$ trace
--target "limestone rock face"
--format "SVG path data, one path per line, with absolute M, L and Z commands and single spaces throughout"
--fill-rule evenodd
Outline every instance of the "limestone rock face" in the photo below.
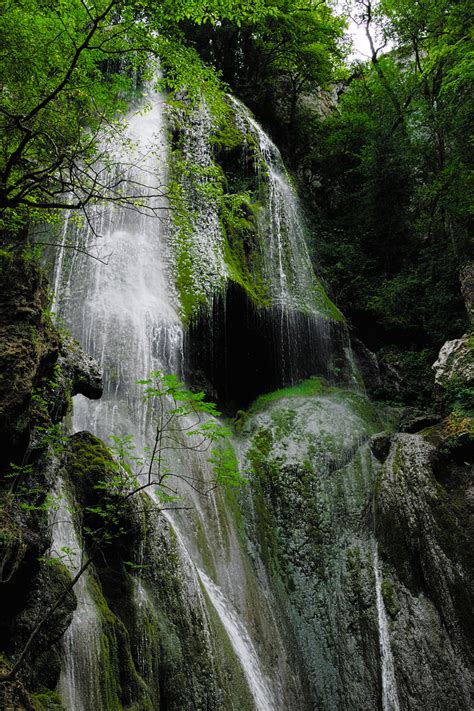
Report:
M 435 381 L 441 388 L 446 388 L 454 382 L 467 387 L 472 386 L 474 382 L 474 336 L 473 332 L 474 324 L 474 262 L 469 262 L 460 273 L 461 288 L 464 298 L 470 325 L 469 331 L 460 338 L 447 342 L 442 346 L 437 361 L 432 365 L 435 372 Z
M 471 672 L 473 659 L 472 640 L 472 580 L 473 562 L 469 541 L 469 532 L 473 515 L 472 500 L 469 496 L 472 468 L 457 465 L 439 453 L 435 447 L 418 434 L 399 433 L 393 437 L 389 455 L 380 473 L 376 487 L 375 512 L 376 531 L 387 567 L 385 581 L 399 609 L 390 626 L 395 665 L 399 682 L 399 695 L 404 709 L 472 709 L 473 693 Z
M 442 387 L 447 387 L 455 378 L 466 385 L 472 385 L 474 382 L 474 360 L 473 335 L 466 334 L 461 338 L 446 342 L 441 349 L 437 360 L 433 366 L 435 373 L 435 382 Z
M 378 638 L 374 578 L 374 542 L 366 506 L 373 492 L 374 472 L 378 465 L 371 455 L 367 442 L 368 438 L 381 427 L 369 403 L 363 396 L 335 389 L 314 397 L 279 397 L 251 413 L 243 429 L 246 467 L 252 472 L 251 485 L 246 493 L 252 500 L 245 505 L 247 533 L 263 561 L 279 605 L 278 616 L 290 639 L 294 639 L 294 649 L 308 686 L 308 704 L 300 703 L 300 709 L 350 709 L 377 708 L 381 692 L 379 680 Z

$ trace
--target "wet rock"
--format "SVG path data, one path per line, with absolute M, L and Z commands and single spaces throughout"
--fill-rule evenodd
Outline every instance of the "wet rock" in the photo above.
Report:
M 32 699 L 21 681 L 15 679 L 9 682 L 2 682 L 0 685 L 0 708 L 9 711 L 38 711 L 34 708 Z M 8 673 L 11 669 L 11 664 L 6 664 L 4 660 L 0 658 L 0 675 Z
M 471 329 L 460 338 L 448 341 L 443 345 L 439 353 L 437 361 L 432 366 L 435 373 L 435 383 L 446 390 L 451 386 L 473 387 L 474 383 L 474 334 L 472 330 L 474 323 L 474 262 L 469 262 L 460 273 L 461 286 L 470 323 Z
M 385 461 L 386 458 L 389 452 L 391 441 L 391 435 L 386 432 L 382 432 L 374 435 L 370 438 L 369 443 L 370 448 L 374 456 L 381 462 Z
M 41 385 L 50 378 L 59 350 L 60 342 L 59 335 L 53 326 L 48 314 L 47 284 L 37 265 L 31 261 L 3 251 L 0 257 L 0 274 L 2 282 L 0 293 L 0 430 L 2 434 L 2 447 L 0 453 L 0 466 L 19 459 L 27 446 L 32 423 L 37 414 Z
M 103 391 L 102 378 L 102 373 L 96 360 L 82 350 L 79 343 L 75 339 L 69 338 L 64 342 L 60 357 L 58 361 L 66 374 L 70 378 L 72 395 L 81 394 L 90 399 L 99 399 L 102 395 Z
M 311 397 L 283 397 L 267 402 L 265 407 L 251 413 L 243 434 L 248 443 L 247 458 L 252 474 L 252 501 L 243 509 L 254 517 L 247 521 L 249 537 L 256 545 L 273 584 L 279 604 L 279 619 L 289 638 L 294 639 L 300 668 L 309 686 L 310 708 L 331 709 L 378 708 L 380 695 L 379 680 L 379 647 L 374 578 L 374 552 L 371 517 L 367 515 L 367 506 L 372 494 L 376 462 L 365 442 L 380 426 L 369 402 L 361 396 L 333 389 L 330 394 Z
M 405 433 L 394 435 L 389 455 L 381 471 L 376 488 L 375 518 L 377 534 L 383 545 L 384 556 L 393 569 L 393 582 L 401 609 L 392 625 L 392 636 L 396 667 L 404 670 L 401 680 L 401 696 L 407 708 L 443 708 L 470 709 L 473 699 L 472 681 L 470 671 L 473 656 L 472 641 L 474 622 L 472 613 L 474 594 L 472 587 L 473 559 L 469 542 L 473 509 L 466 496 L 465 480 L 449 476 L 447 470 L 453 466 L 447 458 L 441 460 L 434 446 L 419 435 Z M 445 469 L 443 485 L 435 472 L 434 466 Z M 421 666 L 427 671 L 420 675 L 417 671 Z
M 399 432 L 416 433 L 440 423 L 442 417 L 434 413 L 424 413 L 414 409 L 406 409 L 399 424 Z
M 383 388 L 383 381 L 377 356 L 366 347 L 364 343 L 355 337 L 351 337 L 351 341 L 353 352 L 355 356 L 357 364 L 361 372 L 366 389 L 369 394 L 375 393 Z
M 58 597 L 69 579 L 69 574 L 59 564 L 51 568 L 43 562 L 51 544 L 51 529 L 49 525 L 47 492 L 51 490 L 61 466 L 66 438 L 61 420 L 70 408 L 72 395 L 78 392 L 94 397 L 100 396 L 100 377 L 96 367 L 75 344 L 63 345 L 59 334 L 51 321 L 47 283 L 38 265 L 29 259 L 3 251 L 0 255 L 0 273 L 2 284 L 0 295 L 0 430 L 2 434 L 2 447 L 0 451 L 0 469 L 3 475 L 0 479 L 0 576 L 2 587 L 2 606 L 0 612 L 1 651 L 9 664 L 17 656 L 37 623 Z M 31 649 L 31 654 L 19 674 L 19 689 L 24 691 L 24 700 L 15 693 L 15 683 L 11 686 L 19 707 L 31 708 L 27 693 L 20 682 L 25 682 L 28 693 L 40 683 L 45 688 L 55 689 L 58 680 L 60 660 L 53 646 L 69 624 L 76 599 L 72 593 L 52 613 Z
M 61 659 L 55 645 L 71 623 L 73 612 L 77 606 L 76 596 L 72 590 L 63 595 L 71 577 L 65 565 L 57 559 L 52 565 L 44 561 L 29 591 L 27 602 L 23 610 L 16 618 L 14 643 L 16 656 L 20 654 L 27 640 L 41 618 L 57 604 L 56 609 L 49 614 L 30 651 L 28 659 L 20 673 L 20 678 L 27 683 L 29 688 L 40 685 L 54 690 L 59 677 Z

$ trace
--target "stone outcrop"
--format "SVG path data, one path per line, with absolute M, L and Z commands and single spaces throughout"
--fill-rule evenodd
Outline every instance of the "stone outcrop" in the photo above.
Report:
M 435 372 L 435 381 L 437 385 L 445 389 L 455 386 L 473 387 L 474 381 L 474 262 L 469 262 L 460 273 L 461 288 L 464 298 L 470 326 L 468 331 L 461 338 L 449 341 L 442 346 L 437 361 L 432 365 Z
M 69 378 L 71 394 L 74 395 L 81 394 L 90 399 L 99 399 L 102 395 L 103 391 L 102 380 L 102 373 L 96 360 L 82 350 L 79 343 L 74 339 L 68 338 L 64 340 L 58 362 L 68 380 Z
M 2 589 L 2 608 L 0 612 L 0 630 L 3 674 L 11 669 L 12 661 L 17 659 L 38 621 L 55 603 L 70 579 L 70 573 L 59 560 L 53 566 L 45 562 L 51 543 L 48 491 L 52 490 L 62 464 L 67 437 L 62 421 L 71 406 L 72 396 L 79 393 L 96 398 L 101 396 L 101 376 L 97 364 L 82 352 L 78 343 L 61 337 L 51 320 L 47 281 L 36 262 L 8 251 L 0 251 L 0 273 L 2 284 L 0 292 L 0 429 L 2 440 L 0 452 L 0 578 Z M 69 626 L 76 603 L 76 596 L 72 592 L 67 595 L 42 628 L 17 678 L 0 688 L 0 707 L 24 709 L 51 708 L 60 701 L 54 691 L 59 674 L 60 660 L 56 642 Z
M 445 388 L 449 386 L 455 379 L 459 382 L 469 386 L 474 385 L 474 338 L 471 334 L 466 334 L 461 338 L 446 342 L 441 349 L 437 360 L 433 366 L 435 373 L 435 381 L 437 385 Z
M 0 254 L 0 274 L 2 285 L 0 292 L 0 430 L 2 434 L 2 447 L 0 453 L 0 467 L 21 457 L 27 446 L 33 422 L 38 416 L 42 386 L 52 377 L 52 370 L 59 354 L 60 338 L 48 315 L 47 283 L 38 267 L 30 260 L 15 256 L 7 251 Z
M 402 709 L 467 709 L 472 707 L 473 693 L 471 672 L 473 657 L 473 559 L 470 543 L 474 513 L 472 491 L 472 466 L 458 466 L 420 435 L 405 433 L 394 435 L 388 457 L 378 477 L 375 493 L 375 514 L 376 532 L 381 544 L 386 566 L 385 584 L 389 597 L 396 600 L 399 611 L 391 620 L 390 629 Z

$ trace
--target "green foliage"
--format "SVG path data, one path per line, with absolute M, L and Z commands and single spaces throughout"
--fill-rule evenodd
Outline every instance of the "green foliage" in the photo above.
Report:
M 34 711 L 60 711 L 64 708 L 59 693 L 45 688 L 43 691 L 33 694 L 32 699 Z
M 113 160 L 105 148 L 107 142 L 114 144 L 124 141 L 120 118 L 135 90 L 135 75 L 143 82 L 152 77 L 154 71 L 150 56 L 163 56 L 168 85 L 172 88 L 186 88 L 190 97 L 198 93 L 201 74 L 195 72 L 195 53 L 182 42 L 178 27 L 179 22 L 186 21 L 192 25 L 215 24 L 224 19 L 229 22 L 253 21 L 267 11 L 263 1 L 232 0 L 228 2 L 195 0 L 167 1 L 155 4 L 141 0 L 96 0 L 89 5 L 81 0 L 31 0 L 12 3 L 3 0 L 0 16 L 1 45 L 0 68 L 3 79 L 3 92 L 0 107 L 1 148 L 0 155 L 0 225 L 14 234 L 27 222 L 38 220 L 54 223 L 57 211 L 66 208 L 81 210 L 99 200 L 112 199 L 120 203 L 134 204 L 134 195 L 125 195 L 122 183 L 104 177 L 97 169 L 98 160 L 106 167 L 113 168 Z
M 233 448 L 229 445 L 222 448 L 213 448 L 209 462 L 213 465 L 213 469 L 215 476 L 215 481 L 217 485 L 223 485 L 229 487 L 240 487 L 246 481 L 241 475 L 239 471 L 238 462 Z
M 220 415 L 214 403 L 205 401 L 204 393 L 190 391 L 173 375 L 154 370 L 148 378 L 138 381 L 144 388 L 144 397 L 152 417 L 155 437 L 142 455 L 138 455 L 131 435 L 112 436 L 111 455 L 101 459 L 101 471 L 97 480 L 93 482 L 94 495 L 90 504 L 85 507 L 89 522 L 84 530 L 90 540 L 107 544 L 117 537 L 127 532 L 124 516 L 129 499 L 147 489 L 151 489 L 160 508 L 174 508 L 180 504 L 180 494 L 176 486 L 179 480 L 205 496 L 217 486 L 235 487 L 243 483 L 235 454 L 228 441 L 231 432 L 216 419 Z M 209 452 L 209 460 L 214 476 L 210 481 L 201 481 L 191 472 L 176 471 L 175 456 L 170 457 L 168 453 L 182 450 L 202 453 Z
M 453 376 L 446 385 L 446 400 L 448 405 L 453 413 L 458 416 L 474 417 L 474 388 L 466 383 L 465 379 L 455 376 Z
M 393 49 L 386 54 L 376 53 L 370 62 L 352 64 L 352 75 L 333 110 L 321 121 L 308 104 L 294 127 L 304 154 L 299 163 L 299 173 L 305 176 L 304 190 L 318 237 L 313 246 L 315 257 L 331 287 L 335 301 L 372 350 L 393 349 L 403 361 L 405 350 L 413 354 L 407 378 L 412 380 L 403 397 L 423 403 L 430 394 L 428 388 L 419 393 L 419 382 L 433 380 L 426 363 L 434 360 L 444 340 L 460 335 L 466 326 L 457 273 L 470 254 L 471 208 L 468 197 L 472 192 L 472 146 L 468 116 L 473 112 L 472 93 L 469 89 L 472 58 L 472 32 L 468 3 L 444 0 L 434 3 L 414 3 L 403 0 L 386 0 L 368 24 L 372 36 L 377 22 L 380 34 L 391 40 Z M 417 352 L 419 368 L 416 374 L 414 367 Z
M 310 0 L 265 0 L 265 12 L 254 18 L 248 18 L 239 25 L 225 21 L 216 26 L 207 26 L 200 28 L 185 26 L 185 32 L 192 38 L 203 57 L 222 71 L 223 77 L 249 105 L 258 112 L 267 114 L 275 120 L 274 108 L 278 106 L 276 119 L 281 127 L 291 128 L 297 112 L 297 108 L 304 94 L 328 85 L 341 68 L 341 58 L 344 52 L 342 37 L 343 20 L 336 18 L 326 3 L 315 3 Z

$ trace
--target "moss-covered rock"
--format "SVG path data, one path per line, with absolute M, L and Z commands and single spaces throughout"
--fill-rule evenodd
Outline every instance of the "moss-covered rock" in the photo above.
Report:
M 425 704 L 433 708 L 468 709 L 471 703 L 473 691 L 470 679 L 470 670 L 473 658 L 473 558 L 471 545 L 473 513 L 469 490 L 469 464 L 458 465 L 418 434 L 396 434 L 389 455 L 381 471 L 376 491 L 375 510 L 376 531 L 383 545 L 382 553 L 393 569 L 390 584 L 384 579 L 382 591 L 387 608 L 393 619 L 392 628 L 395 662 L 403 671 L 399 692 L 402 698 L 420 708 Z M 417 674 L 420 663 L 427 672 L 426 676 Z M 412 631 L 407 635 L 407 625 Z
M 34 261 L 4 250 L 0 250 L 0 276 L 2 284 L 0 295 L 0 427 L 2 432 L 4 445 L 0 454 L 0 466 L 5 466 L 11 461 L 18 461 L 27 447 L 32 426 L 44 417 L 40 400 L 45 383 L 51 378 L 53 368 L 59 354 L 60 338 L 50 319 L 47 283 L 41 271 Z
M 251 477 L 252 516 L 246 515 L 247 535 L 258 542 L 259 552 L 277 594 L 282 624 L 286 626 L 286 635 L 293 639 L 309 689 L 312 707 L 331 708 L 352 708 L 377 707 L 379 691 L 378 670 L 378 639 L 370 523 L 366 513 L 373 485 L 375 463 L 365 442 L 373 432 L 383 427 L 366 397 L 332 387 L 319 380 L 311 380 L 294 388 L 281 390 L 258 399 L 252 408 L 242 430 Z
M 64 592 L 71 580 L 71 576 L 66 566 L 59 560 L 42 562 L 40 570 L 28 592 L 25 606 L 15 619 L 13 657 L 15 658 L 21 653 L 26 642 L 40 620 L 46 615 L 46 621 L 36 638 L 25 663 L 20 672 L 20 678 L 28 683 L 28 688 L 35 691 L 41 688 L 51 690 L 55 688 L 59 675 L 61 659 L 56 644 L 70 624 L 76 605 L 76 598 L 72 589 L 63 597 Z M 60 598 L 60 604 L 53 610 Z

